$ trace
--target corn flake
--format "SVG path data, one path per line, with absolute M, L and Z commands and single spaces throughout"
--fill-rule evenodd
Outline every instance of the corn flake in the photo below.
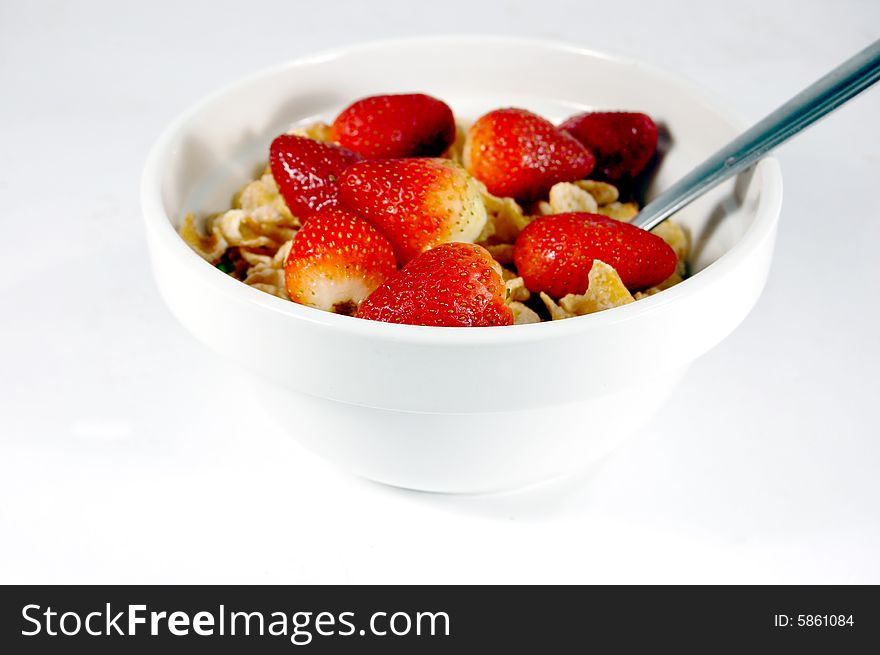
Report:
M 542 200 L 533 204 L 532 209 L 532 213 L 539 216 L 543 216 L 553 214 L 553 209 L 549 202 L 544 200 Z
M 208 235 L 204 235 L 199 231 L 194 214 L 190 213 L 185 216 L 183 224 L 180 229 L 180 234 L 184 241 L 198 254 L 204 259 L 213 264 L 217 263 L 226 251 L 229 245 L 219 230 L 212 227 Z
M 233 208 L 240 209 L 250 212 L 261 211 L 268 214 L 271 209 L 284 220 L 296 226 L 301 225 L 299 219 L 293 216 L 279 192 L 273 177 L 270 172 L 264 172 L 260 178 L 245 185 L 233 198 Z
M 332 128 L 329 124 L 318 121 L 307 125 L 294 127 L 287 134 L 305 137 L 318 141 L 325 142 L 332 142 L 331 133 Z
M 690 249 L 690 241 L 687 233 L 681 225 L 670 220 L 665 220 L 650 231 L 661 238 L 675 251 L 678 261 L 676 271 L 676 275 L 683 277 L 686 271 L 686 262 Z
M 534 311 L 521 302 L 515 301 L 508 303 L 514 317 L 514 325 L 537 323 L 541 322 L 540 316 Z
M 561 320 L 574 317 L 575 315 L 567 311 L 561 307 L 548 295 L 544 292 L 540 292 L 540 297 L 551 316 L 551 320 Z
M 529 224 L 533 217 L 525 215 L 522 208 L 514 199 L 507 197 L 497 197 L 487 191 L 482 183 L 478 183 L 481 189 L 481 195 L 488 217 L 486 225 L 476 242 L 488 242 L 492 244 L 512 244 L 525 226 Z
M 556 184 L 550 189 L 549 196 L 549 202 L 551 213 L 555 214 L 571 212 L 581 212 L 596 213 L 598 209 L 598 204 L 596 200 L 590 193 L 574 183 L 562 182 Z
M 608 183 L 595 180 L 580 180 L 573 183 L 577 186 L 591 195 L 599 206 L 610 204 L 617 201 L 619 197 L 619 192 L 616 187 Z
M 559 305 L 564 311 L 577 316 L 596 312 L 631 303 L 635 300 L 623 283 L 616 270 L 611 266 L 599 260 L 594 260 L 589 273 L 589 288 L 584 294 L 569 294 L 559 300 Z
M 505 284 L 507 289 L 508 299 L 512 301 L 525 301 L 529 299 L 531 295 L 530 292 L 525 285 L 522 277 L 515 277 L 506 281 Z
M 638 214 L 639 209 L 637 204 L 632 202 L 625 203 L 617 202 L 613 202 L 605 205 L 600 206 L 596 213 L 604 215 L 619 221 L 628 222 Z

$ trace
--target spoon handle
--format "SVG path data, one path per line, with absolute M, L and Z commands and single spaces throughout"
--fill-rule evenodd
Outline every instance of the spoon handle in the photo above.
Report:
M 878 40 L 812 84 L 715 153 L 644 207 L 631 223 L 646 230 L 651 229 L 713 187 L 751 166 L 773 149 L 880 80 L 880 40 Z

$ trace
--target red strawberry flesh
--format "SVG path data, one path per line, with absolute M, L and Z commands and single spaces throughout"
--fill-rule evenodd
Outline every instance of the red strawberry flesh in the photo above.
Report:
M 385 322 L 429 326 L 458 327 L 481 327 L 513 324 L 513 315 L 505 302 L 506 290 L 497 265 L 485 249 L 474 244 L 450 243 L 441 245 L 418 256 L 369 296 L 360 306 L 357 316 L 366 319 Z
M 345 148 L 296 135 L 283 134 L 277 137 L 271 144 L 269 161 L 272 174 L 281 194 L 292 214 L 304 222 L 315 212 L 324 208 L 336 206 L 338 202 L 338 178 L 345 168 L 361 159 L 359 155 Z
M 454 140 L 456 129 L 452 110 L 442 101 L 424 94 L 396 94 L 372 96 L 358 100 L 340 113 L 333 123 L 331 133 L 333 140 L 367 158 L 392 158 L 426 156 L 437 156 L 443 153 Z
M 288 294 L 294 302 L 337 313 L 352 314 L 359 303 L 397 271 L 396 264 L 391 247 L 387 240 L 365 221 L 340 208 L 326 208 L 314 214 L 305 226 L 296 235 L 285 263 L 285 281 Z
M 635 226 L 597 214 L 575 212 L 545 216 L 533 221 L 520 234 L 515 244 L 514 262 L 527 288 L 535 292 L 544 292 L 557 299 L 570 293 L 581 294 L 589 288 L 589 272 L 595 259 L 601 260 L 616 269 L 626 287 L 630 289 L 644 289 L 661 283 L 674 273 L 677 263 L 677 256 L 670 246 L 661 238 Z
M 596 158 L 596 177 L 616 183 L 627 181 L 635 177 L 645 168 L 657 149 L 658 137 L 658 128 L 650 117 L 642 113 L 628 112 L 596 112 L 581 114 L 571 117 L 560 125 L 560 130 L 567 132 L 592 151 Z
M 487 218 L 478 186 L 462 167 L 448 160 L 432 158 L 366 160 L 348 167 L 339 180 L 341 205 L 368 221 L 392 243 L 399 265 L 403 265 L 422 252 L 441 243 L 455 241 L 472 242 L 479 236 Z
M 465 162 L 470 173 L 485 184 L 490 193 L 499 196 L 509 196 L 521 201 L 530 201 L 545 197 L 550 188 L 558 182 L 570 182 L 585 178 L 593 170 L 594 158 L 590 151 L 568 133 L 562 132 L 546 119 L 522 109 L 508 108 L 491 111 L 480 118 L 470 128 L 465 148 Z

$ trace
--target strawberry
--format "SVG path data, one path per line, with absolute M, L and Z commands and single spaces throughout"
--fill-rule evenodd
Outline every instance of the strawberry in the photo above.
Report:
M 560 129 L 570 134 L 585 146 L 592 151 L 596 158 L 596 176 L 615 183 L 632 179 L 644 169 L 657 149 L 658 137 L 658 128 L 650 117 L 642 113 L 624 112 L 597 112 L 574 115 L 560 125 Z
M 475 244 L 447 243 L 422 253 L 376 290 L 361 304 L 356 316 L 369 320 L 416 325 L 456 327 L 480 327 L 513 324 L 513 314 L 505 302 L 506 288 L 500 274 L 500 267 L 485 249 Z
M 478 185 L 462 167 L 448 160 L 432 158 L 412 158 L 406 159 L 366 160 L 352 165 L 339 178 L 340 200 L 343 206 L 368 221 L 390 241 L 400 265 L 404 265 L 420 253 L 438 244 L 452 241 L 471 242 L 478 237 L 488 219 Z
M 296 235 L 285 263 L 285 283 L 290 298 L 295 302 L 335 313 L 353 314 L 358 304 L 397 270 L 391 247 L 387 240 L 365 221 L 339 208 L 325 208 L 315 213 Z
M 627 289 L 641 289 L 651 287 L 665 280 L 675 272 L 678 257 L 670 246 L 660 237 L 627 223 L 596 214 L 573 212 L 546 216 L 533 221 L 520 234 L 515 242 L 514 262 L 528 289 L 534 292 L 544 292 L 557 299 L 570 293 L 583 294 L 589 286 L 588 276 L 594 260 L 598 259 L 616 269 Z
M 424 94 L 373 95 L 359 100 L 341 112 L 332 124 L 331 139 L 367 158 L 391 158 L 425 156 L 440 156 L 455 139 L 456 128 L 452 110 L 444 102 Z
M 469 130 L 464 151 L 464 160 L 469 172 L 485 184 L 490 193 L 499 196 L 507 196 L 526 202 L 545 197 L 550 188 L 558 182 L 571 182 L 585 177 L 593 170 L 594 158 L 590 151 L 568 134 L 558 130 L 547 120 L 523 109 L 507 108 L 492 111 L 479 118 Z
M 319 142 L 302 136 L 284 134 L 277 137 L 272 143 L 270 149 L 270 169 L 281 194 L 292 214 L 304 222 L 314 213 L 322 208 L 336 206 L 338 198 L 337 178 L 347 166 L 361 159 L 359 155 L 347 149 L 331 144 Z

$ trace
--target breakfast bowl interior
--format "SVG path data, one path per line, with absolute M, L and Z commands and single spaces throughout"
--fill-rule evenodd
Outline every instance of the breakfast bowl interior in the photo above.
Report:
M 673 390 L 691 362 L 730 333 L 754 305 L 766 279 L 781 202 L 781 175 L 773 159 L 717 188 L 675 216 L 691 236 L 690 278 L 670 289 L 626 306 L 563 321 L 493 328 L 434 328 L 386 324 L 327 313 L 277 298 L 232 279 L 194 254 L 177 233 L 186 212 L 201 216 L 228 209 L 233 193 L 265 166 L 270 141 L 296 124 L 330 120 L 355 99 L 379 93 L 424 92 L 445 100 L 464 124 L 497 107 L 523 107 L 558 122 L 575 113 L 593 109 L 642 111 L 651 115 L 665 133 L 663 153 L 646 192 L 649 200 L 743 129 L 701 90 L 651 67 L 570 47 L 538 41 L 476 37 L 448 37 L 367 44 L 291 62 L 249 78 L 212 95 L 175 122 L 158 141 L 145 167 L 142 192 L 152 263 L 159 288 L 173 313 L 195 336 L 236 367 L 272 415 L 310 448 L 357 474 L 394 485 L 438 491 L 482 491 L 522 485 L 560 475 L 596 459 L 645 423 Z

